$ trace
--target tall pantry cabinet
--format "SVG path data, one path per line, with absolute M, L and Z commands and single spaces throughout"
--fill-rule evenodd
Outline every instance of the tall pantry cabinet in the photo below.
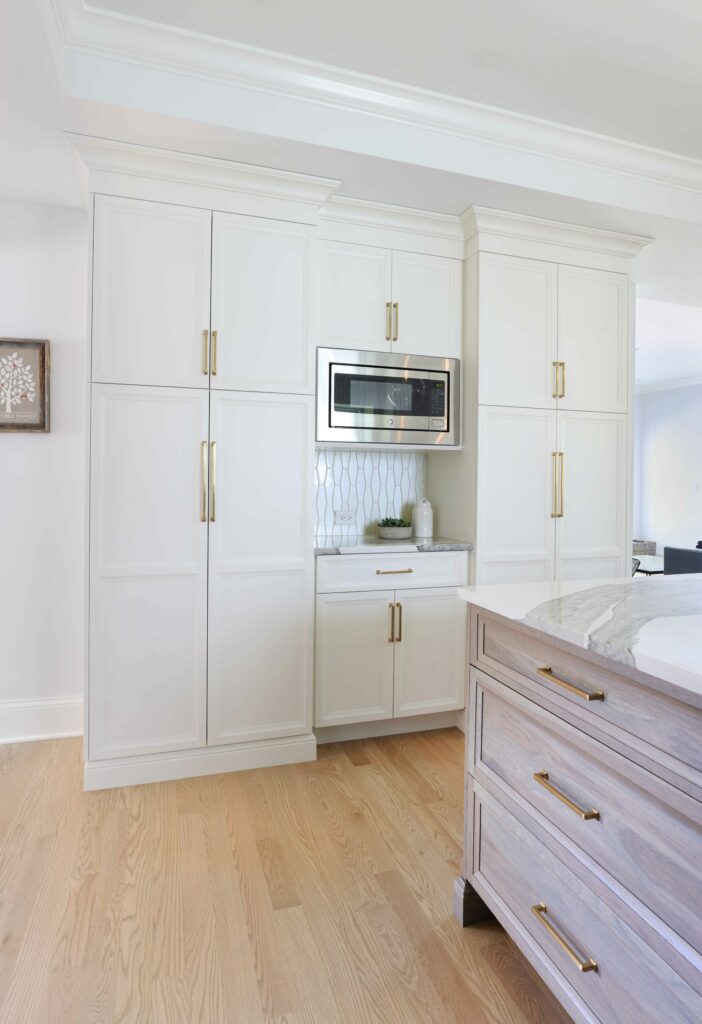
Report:
M 430 455 L 430 489 L 439 506 L 441 533 L 474 537 L 473 582 L 497 583 L 624 576 L 630 572 L 630 529 L 632 364 L 631 259 L 649 240 L 472 207 L 463 217 L 466 240 L 464 365 L 465 391 L 464 452 L 448 463 Z
M 267 180 L 265 199 L 241 192 L 160 184 L 97 170 L 90 175 L 94 201 L 90 470 L 89 661 L 85 785 L 94 788 L 311 759 L 316 755 L 312 729 L 314 572 L 313 561 L 314 345 L 310 325 L 315 212 L 335 183 L 280 175 L 278 198 Z M 117 175 L 127 194 L 109 195 Z

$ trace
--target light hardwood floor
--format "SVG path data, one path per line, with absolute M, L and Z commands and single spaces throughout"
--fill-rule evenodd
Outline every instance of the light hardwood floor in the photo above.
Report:
M 496 922 L 461 930 L 451 912 L 452 883 L 460 868 L 463 788 L 463 737 L 456 729 L 322 747 L 317 763 L 91 793 L 81 792 L 81 741 L 61 740 L 0 747 L 0 1024 L 450 1024 L 567 1024 L 567 1019 Z

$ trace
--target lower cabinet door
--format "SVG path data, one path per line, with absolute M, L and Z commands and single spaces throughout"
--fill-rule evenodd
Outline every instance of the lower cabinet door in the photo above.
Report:
M 394 716 L 399 717 L 464 708 L 465 702 L 467 605 L 459 597 L 455 588 L 396 591 L 394 661 Z
M 393 714 L 393 627 L 394 591 L 319 594 L 317 598 L 316 703 L 315 726 L 328 726 L 390 718 Z

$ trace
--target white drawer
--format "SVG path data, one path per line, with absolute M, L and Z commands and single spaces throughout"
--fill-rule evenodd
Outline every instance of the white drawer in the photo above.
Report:
M 317 593 L 328 593 L 377 590 L 394 590 L 439 587 L 466 586 L 468 571 L 468 551 L 450 551 L 449 552 L 369 555 L 324 555 L 317 558 Z

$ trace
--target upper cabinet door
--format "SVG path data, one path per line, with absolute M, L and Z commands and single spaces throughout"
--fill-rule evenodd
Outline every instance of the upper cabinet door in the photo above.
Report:
M 211 216 L 210 211 L 145 201 L 98 195 L 95 199 L 92 352 L 92 379 L 97 382 L 208 388 L 207 357 L 207 333 L 209 329 Z
M 394 251 L 392 255 L 392 292 L 393 310 L 391 347 L 393 351 L 421 355 L 457 358 L 461 357 L 462 301 L 461 261 L 449 258 Z
M 213 217 L 212 284 L 212 388 L 258 392 L 313 393 L 315 360 L 310 326 L 312 253 L 314 229 L 307 225 L 215 212 Z
M 481 252 L 479 267 L 479 400 L 481 404 L 552 409 L 556 405 L 555 364 L 557 358 L 557 265 L 541 261 Z
M 388 351 L 391 347 L 391 254 L 389 250 L 370 246 L 322 240 L 319 245 L 319 268 L 316 304 L 318 312 L 317 329 L 318 344 L 322 346 L 374 351 Z
M 564 365 L 564 397 L 559 399 L 559 408 L 590 411 L 626 412 L 628 407 L 629 347 L 629 278 L 624 275 L 605 271 L 566 266 L 558 266 L 558 358 Z

